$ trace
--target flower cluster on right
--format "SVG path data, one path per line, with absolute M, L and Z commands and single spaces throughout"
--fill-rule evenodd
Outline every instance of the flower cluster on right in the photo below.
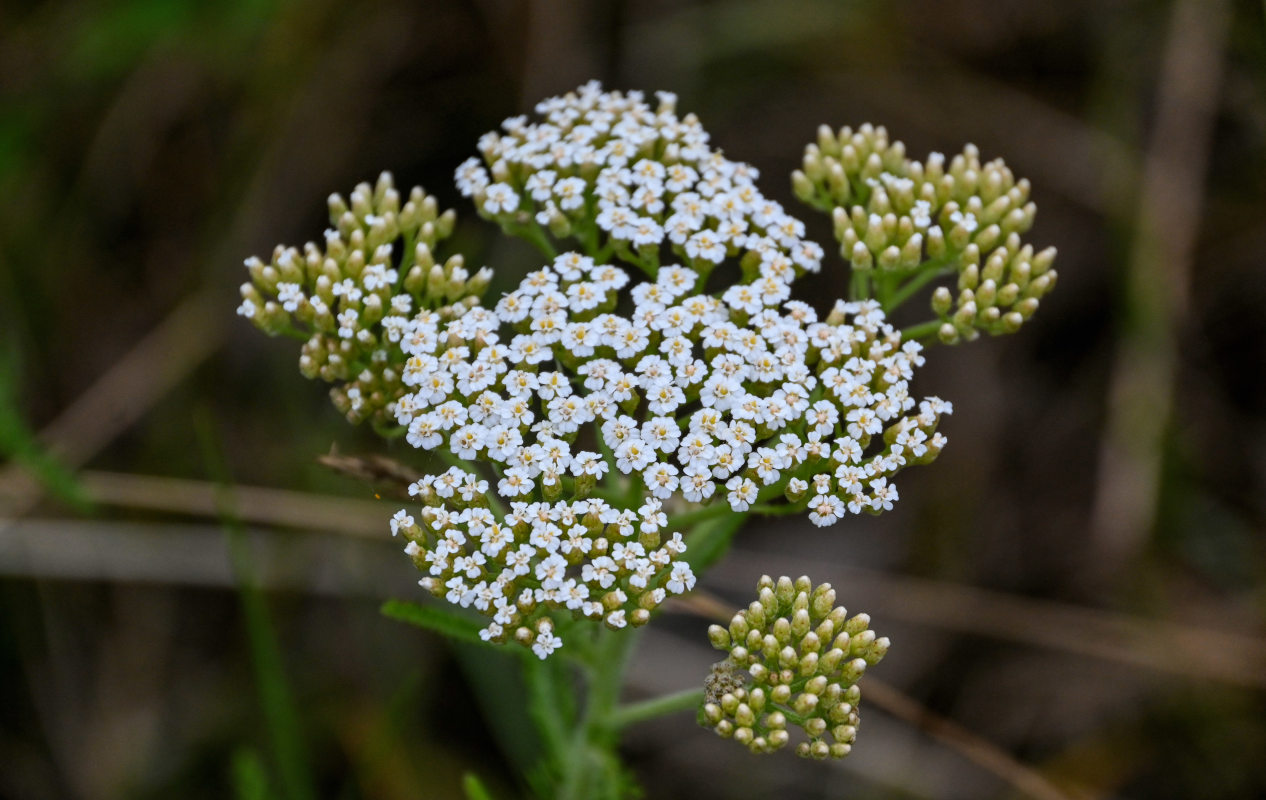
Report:
M 758 582 L 758 599 L 734 616 L 728 628 L 713 624 L 708 633 L 713 646 L 729 653 L 728 658 L 715 666 L 705 685 L 705 701 L 699 719 L 723 737 L 735 739 L 755 753 L 773 752 L 790 743 L 789 724 L 801 728 L 808 738 L 796 746 L 797 755 L 819 759 L 845 757 L 850 753 L 859 725 L 858 705 L 862 696 L 858 682 L 868 666 L 878 663 L 888 651 L 889 639 L 876 637 L 864 613 L 849 618 L 844 607 L 835 605 L 836 595 L 828 582 L 814 587 L 808 577 L 773 579 L 766 575 Z

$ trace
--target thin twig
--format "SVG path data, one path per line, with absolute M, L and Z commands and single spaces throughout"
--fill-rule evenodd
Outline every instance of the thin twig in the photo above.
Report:
M 736 611 L 732 605 L 712 594 L 700 589 L 696 589 L 689 594 L 671 597 L 664 604 L 665 611 L 676 611 L 714 620 L 722 624 L 727 624 Z
M 145 413 L 195 366 L 207 357 L 219 344 L 222 313 L 206 295 L 196 295 L 178 307 L 39 433 L 39 441 L 52 455 L 71 468 L 81 466 Z M 11 464 L 0 470 L 0 498 L 6 498 L 5 516 L 21 516 L 30 511 L 42 495 L 39 485 L 20 466 Z
M 9 528 L 0 539 L 0 575 L 25 579 L 90 581 L 123 585 L 142 584 L 205 587 L 235 591 L 236 585 L 222 528 L 212 521 L 148 523 L 94 519 L 47 520 L 28 517 L 15 520 L 0 519 Z M 370 539 L 322 532 L 287 534 L 271 528 L 250 526 L 251 557 L 261 586 L 270 591 L 293 591 L 324 597 L 382 599 L 416 590 L 416 570 L 399 554 L 399 547 L 385 531 L 380 544 Z
M 937 714 L 894 687 L 868 674 L 865 681 L 862 699 L 894 717 L 912 725 L 980 767 L 995 775 L 1022 793 L 1037 800 L 1071 800 L 1074 796 L 1057 786 L 1035 769 L 1019 761 L 998 746 L 977 735 L 950 719 Z
M 408 486 L 423 477 L 421 473 L 409 466 L 388 457 L 377 455 L 357 456 L 343 455 L 333 450 L 328 454 L 317 457 L 318 463 L 342 475 L 367 484 L 382 487 L 394 496 L 403 498 L 408 497 Z

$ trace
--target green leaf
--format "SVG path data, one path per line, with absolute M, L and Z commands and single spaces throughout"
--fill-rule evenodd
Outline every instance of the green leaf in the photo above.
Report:
M 746 515 L 737 513 L 701 522 L 690 535 L 685 559 L 697 573 L 701 573 L 725 555 L 732 541 L 733 536 L 746 519 Z
M 20 465 L 48 492 L 82 513 L 92 509 L 86 492 L 74 474 L 43 448 L 20 414 L 18 404 L 16 356 L 0 352 L 0 458 L 7 458 Z
M 472 618 L 432 606 L 423 606 L 410 602 L 398 600 L 389 600 L 383 604 L 380 610 L 382 614 L 390 618 L 417 626 L 457 640 L 489 647 L 498 647 L 487 642 L 480 638 L 479 633 L 483 626 Z
M 567 731 L 572 720 L 568 719 L 568 702 L 562 697 L 568 677 L 560 659 L 540 661 L 534 658 L 523 660 L 523 674 L 528 696 L 528 713 L 536 727 L 544 747 L 550 765 L 559 766 L 566 757 Z
M 463 778 L 463 787 L 467 800 L 493 800 L 492 796 L 477 776 L 473 773 L 466 773 Z
M 536 730 L 527 705 L 524 701 L 527 691 L 523 671 L 535 658 L 522 658 L 514 656 L 515 647 L 502 648 L 503 657 L 490 658 L 488 649 L 483 642 L 477 646 L 456 640 L 451 648 L 469 685 L 477 688 L 475 699 L 484 722 L 515 769 L 530 780 L 532 767 L 542 762 L 544 755 L 544 738 L 527 732 Z M 549 792 L 540 792 L 543 797 Z

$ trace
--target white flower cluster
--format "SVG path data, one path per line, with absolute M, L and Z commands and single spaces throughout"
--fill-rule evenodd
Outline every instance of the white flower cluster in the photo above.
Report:
M 498 495 L 511 500 L 584 495 L 612 471 L 637 478 L 654 498 L 707 502 L 720 490 L 736 512 L 781 495 L 806 506 L 815 525 L 831 525 L 846 514 L 890 509 L 898 494 L 888 479 L 908 464 L 932 460 L 945 443 L 935 426 L 950 405 L 932 397 L 917 406 L 907 382 L 923 359 L 918 343 L 903 343 L 874 302 L 840 303 L 824 322 L 805 303 L 725 292 L 730 301 L 697 291 L 701 276 L 686 267 L 662 266 L 656 280 L 632 288 L 633 311 L 627 316 L 609 312 L 630 277 L 621 269 L 569 252 L 528 277 L 491 310 L 476 307 L 442 326 L 424 313 L 400 322 L 404 383 L 414 390 L 398 399 L 394 409 L 411 445 L 424 449 L 442 448 L 465 460 L 490 462 L 499 467 Z M 584 428 L 592 428 L 598 451 L 575 447 Z
M 421 479 L 409 488 L 424 506 L 416 518 L 403 508 L 391 520 L 392 532 L 410 540 L 405 550 L 428 575 L 419 583 L 435 595 L 493 618 L 480 634 L 485 640 L 498 643 L 513 639 L 544 659 L 563 644 L 549 612 L 564 610 L 615 629 L 646 624 L 651 611 L 671 596 L 692 590 L 696 579 L 689 565 L 680 558 L 687 548 L 680 534 L 663 530 L 668 521 L 659 501 L 648 497 L 637 510 L 617 508 L 599 499 L 555 502 L 514 502 L 502 517 L 488 507 L 488 481 L 455 467 L 442 474 Z
M 799 272 L 819 270 L 823 252 L 820 246 L 804 239 L 804 224 L 761 194 L 754 183 L 759 173 L 750 165 L 731 161 L 707 146 L 708 136 L 693 113 L 679 119 L 675 113 L 676 96 L 662 91 L 653 110 L 640 92 L 604 92 L 592 82 L 567 95 L 543 101 L 536 109 L 545 119 L 535 124 L 520 116 L 504 122 L 504 134 L 488 133 L 478 143 L 484 161 L 474 157 L 458 167 L 456 179 L 462 194 L 473 197 L 480 213 L 508 224 L 546 225 L 558 237 L 574 236 L 596 254 L 604 242 L 606 251 L 653 273 L 665 244 L 686 264 L 704 275 L 728 256 L 751 254 L 747 267 L 762 266 L 760 284 L 775 294 Z M 781 258 L 761 260 L 776 253 Z
M 433 200 L 416 189 L 403 208 L 388 175 L 353 192 L 350 206 L 335 195 L 325 247 L 278 248 L 270 264 L 252 260 L 241 312 L 266 331 L 306 337 L 301 369 L 335 383 L 334 400 L 353 422 L 368 419 L 402 434 L 411 445 L 467 464 L 414 485 L 422 511 L 401 510 L 393 519 L 431 592 L 492 617 L 485 638 L 522 642 L 544 658 L 561 642 L 549 612 L 563 610 L 616 627 L 643 624 L 666 596 L 690 590 L 694 582 L 679 534 L 667 529 L 667 507 L 724 502 L 733 510 L 805 510 L 813 524 L 827 527 L 848 514 L 889 510 L 899 496 L 891 478 L 904 467 L 933 460 L 946 442 L 936 428 L 949 403 L 912 397 L 908 382 L 923 359 L 919 343 L 903 340 L 874 301 L 838 302 L 825 317 L 790 295 L 797 276 L 820 268 L 822 249 L 804 238 L 804 224 L 758 192 L 755 170 L 711 150 L 697 118 L 675 116 L 673 96 L 661 93 L 653 110 L 640 93 L 605 93 L 592 84 L 539 105 L 544 122 L 515 118 L 479 142 L 484 158 L 461 165 L 456 182 L 485 215 L 552 251 L 551 238 L 576 242 L 488 308 L 478 301 L 492 273 L 468 274 L 459 255 L 438 263 L 432 249 L 453 230 L 452 212 L 439 216 Z M 727 260 L 738 266 L 729 285 L 709 286 L 711 271 Z M 638 280 L 612 259 L 638 268 Z
M 821 248 L 802 239 L 803 225 L 754 187 L 755 170 L 707 148 L 707 135 L 694 117 L 677 118 L 672 95 L 662 94 L 654 112 L 639 93 L 605 93 L 592 83 L 574 93 L 539 104 L 546 121 L 507 120 L 506 135 L 488 134 L 480 142 L 487 166 L 473 159 L 458 169 L 457 183 L 490 216 L 568 215 L 566 228 L 591 249 L 603 247 L 655 276 L 630 288 L 631 312 L 618 314 L 620 291 L 632 283 L 628 272 L 590 256 L 569 251 L 527 277 L 491 311 L 477 308 L 443 328 L 424 319 L 402 334 L 406 384 L 416 387 L 396 404 L 397 421 L 408 426 L 410 443 L 505 465 L 497 490 L 504 498 L 555 492 L 568 477 L 585 486 L 611 469 L 640 479 L 653 496 L 707 503 L 720 487 L 736 512 L 783 494 L 808 508 L 814 524 L 830 525 L 847 513 L 890 509 L 898 493 L 888 479 L 908 463 L 931 460 L 945 443 L 934 427 L 950 406 L 932 397 L 915 413 L 907 382 L 922 359 L 918 343 L 903 343 L 875 303 L 841 304 L 821 323 L 809 305 L 788 299 L 797 274 L 819 268 Z M 745 278 L 715 295 L 704 289 L 708 272 L 728 255 L 739 256 Z M 570 443 L 591 423 L 600 452 L 573 450 Z M 687 264 L 660 266 L 661 244 Z

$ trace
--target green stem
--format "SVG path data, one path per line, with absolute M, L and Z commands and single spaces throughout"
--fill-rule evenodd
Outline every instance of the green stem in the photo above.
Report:
M 599 449 L 606 463 L 608 468 L 604 478 L 604 484 L 607 490 L 613 492 L 617 492 L 620 488 L 621 479 L 612 448 L 608 444 L 600 432 L 596 436 Z
M 853 269 L 850 278 L 850 284 L 849 295 L 851 300 L 856 301 L 866 299 L 870 297 L 870 288 L 869 271 Z
M 703 690 L 699 688 L 692 688 L 642 701 L 621 706 L 614 711 L 610 719 L 610 724 L 613 728 L 620 729 L 632 724 L 683 711 L 695 709 L 703 703 Z
M 883 304 L 885 312 L 890 312 L 900 306 L 914 294 L 930 282 L 949 273 L 946 262 L 942 261 L 931 261 L 921 266 L 918 274 L 890 295 Z
M 399 285 L 403 287 L 403 280 L 407 275 L 415 260 L 416 238 L 416 234 L 408 234 L 403 239 L 400 262 L 398 267 Z
M 541 662 L 532 655 L 523 657 L 523 673 L 529 701 L 529 711 L 543 742 L 547 761 L 562 762 L 567 758 L 567 746 L 565 725 L 561 712 L 561 704 L 556 694 L 558 689 L 556 677 L 559 671 L 552 665 Z
M 396 439 L 406 434 L 408 430 L 407 426 L 391 425 L 385 425 L 380 421 L 375 419 L 371 424 L 373 429 L 376 434 L 386 439 L 391 440 Z
M 945 322 L 939 319 L 935 319 L 902 329 L 901 334 L 903 340 L 918 340 L 935 334 Z
M 650 277 L 655 279 L 658 268 L 658 264 L 650 264 L 639 255 L 635 254 L 629 247 L 622 242 L 616 240 L 615 255 L 626 263 L 637 267 Z
M 581 243 L 585 250 L 587 255 L 594 258 L 596 262 L 600 250 L 600 246 L 598 240 L 598 229 L 591 219 L 586 219 L 582 222 L 578 222 L 573 225 L 573 230 L 576 237 Z
M 625 494 L 624 507 L 630 509 L 637 508 L 639 504 L 637 501 L 645 495 L 644 489 L 645 489 L 644 481 L 639 473 L 635 471 L 629 477 Z
M 623 683 L 623 674 L 632 645 L 638 636 L 632 631 L 613 631 L 603 627 L 597 631 L 591 648 L 583 654 L 582 664 L 587 678 L 585 710 L 582 722 L 575 729 L 568 749 L 559 765 L 563 778 L 557 796 L 558 800 L 619 800 L 620 786 L 620 767 L 616 751 L 617 729 L 611 722 Z
M 288 323 L 284 326 L 276 330 L 278 334 L 300 341 L 307 341 L 311 338 L 311 334 L 303 331 L 293 326 L 293 324 Z
M 880 302 L 881 307 L 889 309 L 889 300 L 893 296 L 899 276 L 890 272 L 883 272 L 877 271 L 874 277 L 874 298 Z

